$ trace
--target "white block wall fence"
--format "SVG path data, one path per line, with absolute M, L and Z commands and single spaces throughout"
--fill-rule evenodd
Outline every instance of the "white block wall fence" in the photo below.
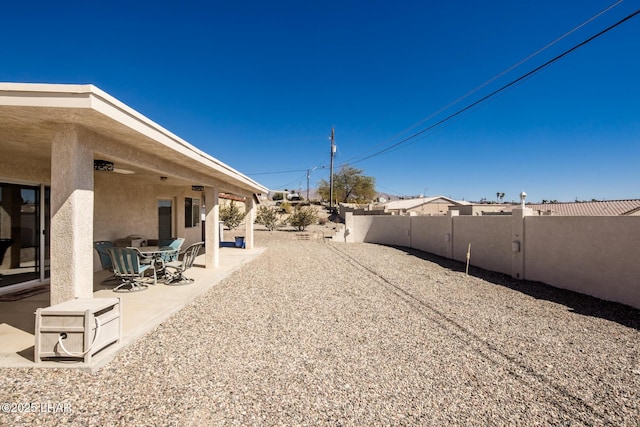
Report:
M 508 274 L 515 278 L 542 282 L 557 287 L 640 308 L 640 216 L 569 217 L 565 216 L 532 216 L 532 209 L 514 209 L 511 216 L 460 216 L 454 211 L 447 216 L 358 216 L 347 212 L 343 232 L 334 237 L 334 241 L 351 242 L 367 242 L 408 247 L 464 262 L 469 244 L 471 248 L 470 264 L 488 270 Z

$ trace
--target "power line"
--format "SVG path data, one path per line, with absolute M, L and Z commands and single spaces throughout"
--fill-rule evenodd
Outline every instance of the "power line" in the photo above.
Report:
M 599 17 L 624 1 L 625 0 L 618 0 L 618 1 L 598 13 L 562 35 L 546 45 L 501 72 L 447 105 L 408 128 L 407 131 L 414 128 L 453 106 L 464 99 L 498 79 L 546 50 L 573 33 Z
M 640 9 L 575 46 L 498 89 L 437 122 L 383 149 L 361 158 L 359 157 L 382 145 L 382 143 L 371 149 L 342 163 L 341 166 L 358 163 L 383 154 L 400 149 L 400 146 L 405 145 L 410 141 L 414 143 L 426 137 L 425 133 L 443 124 L 501 93 L 550 65 L 558 60 L 639 14 Z M 619 0 L 554 40 L 470 91 L 396 135 L 400 135 L 416 127 L 451 107 L 536 56 L 555 44 L 599 17 L 624 1 Z M 300 172 L 304 172 L 312 168 L 248 173 L 247 176 L 260 175 L 268 175 Z M 317 169 L 326 168 L 327 164 L 313 167 Z M 282 186 L 285 187 L 301 178 L 296 179 Z
M 306 169 L 295 169 L 293 170 L 275 171 L 265 172 L 245 173 L 245 175 L 264 175 L 275 174 L 292 173 L 297 172 L 306 171 Z
M 306 175 L 308 171 L 313 170 L 313 171 L 321 169 L 325 169 L 328 168 L 328 165 L 320 164 L 321 165 L 311 167 L 304 169 L 294 170 L 290 172 L 305 172 L 305 175 L 303 175 L 295 179 L 277 187 L 275 188 L 286 188 L 297 181 L 298 181 L 303 178 L 306 179 Z
M 286 170 L 276 171 L 256 172 L 250 173 L 246 173 L 244 174 L 248 176 L 253 175 L 265 175 L 282 174 L 287 173 L 304 172 L 310 169 L 314 170 L 327 168 L 329 166 L 325 165 L 324 165 L 320 165 L 314 166 L 303 169 L 298 169 Z
M 370 155 L 349 163 L 354 164 L 378 156 L 412 140 L 425 133 L 441 125 L 497 95 L 509 88 L 521 82 L 576 50 L 608 32 L 627 21 L 640 14 L 640 8 L 629 15 L 601 31 L 578 44 L 558 55 L 539 66 L 497 89 L 487 95 L 431 125 L 390 146 L 376 152 Z
M 434 112 L 395 135 L 398 136 L 415 128 L 457 104 L 488 85 L 546 50 L 573 33 L 596 19 L 621 3 L 625 0 L 619 0 L 617 1 L 588 19 L 541 48 L 532 53 L 523 59 L 504 70 L 488 80 Z M 385 143 L 380 143 L 374 147 L 352 158 L 344 163 L 356 163 L 369 158 L 357 159 L 362 156 L 383 145 Z

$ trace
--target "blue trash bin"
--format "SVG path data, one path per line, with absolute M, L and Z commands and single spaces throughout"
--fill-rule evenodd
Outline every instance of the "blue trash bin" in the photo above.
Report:
M 245 247 L 244 236 L 236 236 L 235 239 L 235 247 L 238 248 L 243 248 Z

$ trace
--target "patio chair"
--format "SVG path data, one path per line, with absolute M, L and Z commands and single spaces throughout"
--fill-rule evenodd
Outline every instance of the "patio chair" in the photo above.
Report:
M 146 271 L 152 271 L 154 276 L 154 285 L 157 281 L 156 273 L 153 264 L 145 264 L 141 263 L 141 254 L 137 248 L 130 247 L 124 248 L 116 247 L 106 248 L 111 260 L 115 276 L 123 282 L 114 289 L 114 292 L 129 292 L 140 291 L 146 289 L 148 284 L 144 283 L 146 279 L 144 276 Z
M 193 266 L 195 259 L 198 255 L 199 252 L 204 245 L 204 242 L 199 242 L 189 246 L 181 255 L 182 260 L 171 261 L 165 264 L 166 271 L 165 282 L 168 285 L 180 285 L 193 283 L 194 280 L 184 276 L 184 272 Z
M 113 265 L 110 256 L 106 249 L 114 246 L 113 242 L 109 241 L 95 241 L 93 245 L 95 250 L 98 254 L 102 268 L 109 271 L 113 272 Z M 114 275 L 107 278 L 100 283 L 103 285 L 108 285 L 118 283 L 119 279 Z
M 158 246 L 163 247 L 170 247 L 176 250 L 173 252 L 169 252 L 163 253 L 161 257 L 163 262 L 165 263 L 174 261 L 178 261 L 179 254 L 183 244 L 186 238 L 173 238 L 171 239 L 162 239 L 158 241 Z

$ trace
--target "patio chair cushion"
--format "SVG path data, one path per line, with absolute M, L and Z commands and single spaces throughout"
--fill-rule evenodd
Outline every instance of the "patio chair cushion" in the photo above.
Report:
M 161 257 L 165 263 L 175 261 L 177 261 L 179 256 L 180 250 L 185 240 L 184 238 L 175 238 L 171 239 L 163 239 L 159 240 L 158 246 L 163 247 L 170 247 L 176 251 L 163 253 Z
M 113 267 L 110 255 L 106 250 L 114 246 L 113 242 L 109 241 L 95 241 L 93 245 L 97 253 L 98 253 L 102 268 L 111 270 Z

